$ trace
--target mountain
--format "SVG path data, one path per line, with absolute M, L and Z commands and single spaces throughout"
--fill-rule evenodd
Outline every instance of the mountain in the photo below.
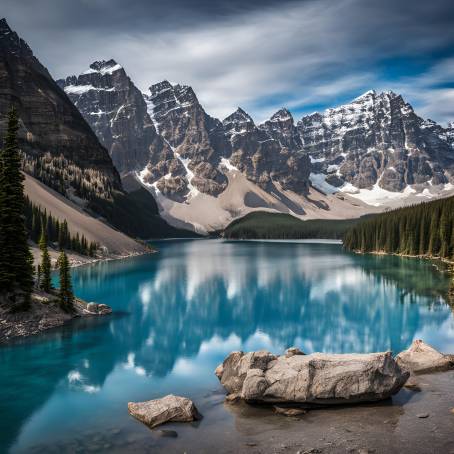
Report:
M 449 183 L 454 183 L 454 165 L 453 132 L 452 126 L 446 130 L 431 120 L 424 120 L 416 115 L 411 105 L 405 102 L 401 96 L 391 91 L 382 93 L 370 91 L 347 104 L 321 113 L 315 113 L 304 117 L 297 123 L 304 149 L 310 154 L 313 165 L 313 173 L 324 175 L 327 184 L 353 192 L 363 189 L 383 189 L 394 193 L 405 191 L 409 193 L 422 191 L 435 185 L 441 189 Z
M 0 143 L 2 142 L 6 129 L 6 115 L 12 105 L 16 107 L 20 118 L 19 145 L 24 154 L 24 170 L 92 214 L 100 215 L 116 227 L 129 235 L 145 238 L 180 235 L 182 232 L 170 226 L 160 218 L 156 202 L 148 191 L 140 187 L 134 187 L 130 194 L 124 191 L 119 175 L 108 153 L 78 109 L 53 79 L 47 70 L 37 59 L 28 45 L 8 25 L 4 18 L 0 22 Z M 144 104 L 143 98 L 137 99 Z
M 150 94 L 145 96 L 148 106 L 148 111 L 159 133 L 169 145 L 174 152 L 169 161 L 167 156 L 160 155 L 150 165 L 143 175 L 144 179 L 149 183 L 156 183 L 156 188 L 161 192 L 181 201 L 190 194 L 195 195 L 199 192 L 215 196 L 221 193 L 227 186 L 227 179 L 219 167 L 222 157 L 227 153 L 228 147 L 220 121 L 209 116 L 204 110 L 191 87 L 183 85 L 173 85 L 166 81 L 150 86 Z
M 99 140 L 107 149 L 117 170 L 122 174 L 132 171 L 142 170 L 149 161 L 150 157 L 150 150 L 158 151 L 163 149 L 166 145 L 162 138 L 158 135 L 147 112 L 147 106 L 142 94 L 127 75 L 124 69 L 113 59 L 106 61 L 97 61 L 91 64 L 88 70 L 77 76 L 70 76 L 57 82 L 81 113 L 96 134 Z
M 9 27 L 5 19 L 1 19 L 0 27 L 0 137 L 4 136 L 6 129 L 6 113 L 13 104 L 17 107 L 20 119 L 19 139 L 21 148 L 26 153 L 26 167 L 29 172 L 54 185 L 59 185 L 58 189 L 76 197 L 110 199 L 114 190 L 121 190 L 120 178 L 106 151 L 99 143 L 96 136 L 86 123 L 77 109 L 55 83 L 48 72 L 34 56 L 29 46 L 14 32 Z
M 251 117 L 241 108 L 223 120 L 223 125 L 231 146 L 231 154 L 228 161 L 235 166 L 246 175 L 248 179 L 254 182 L 264 190 L 272 191 L 276 182 L 285 190 L 290 190 L 302 195 L 308 193 L 309 183 L 309 173 L 310 165 L 308 155 L 302 152 L 302 144 L 290 113 L 285 109 L 280 110 L 262 125 L 256 127 Z
M 296 124 L 290 112 L 284 107 L 257 126 L 250 115 L 240 108 L 221 121 L 207 114 L 191 87 L 164 81 L 150 86 L 148 94 L 141 94 L 117 62 L 111 60 L 93 63 L 87 71 L 59 82 L 90 124 L 101 142 L 106 146 L 123 176 L 132 176 L 156 198 L 160 213 L 171 224 L 204 232 L 221 229 L 234 219 L 259 209 L 288 213 L 303 219 L 324 218 L 349 218 L 434 197 L 447 195 L 454 190 L 454 123 L 445 128 L 436 123 L 417 116 L 411 105 L 396 93 L 369 91 L 348 104 L 305 116 Z

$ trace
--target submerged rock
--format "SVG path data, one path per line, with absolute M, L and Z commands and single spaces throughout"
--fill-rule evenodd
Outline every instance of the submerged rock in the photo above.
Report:
M 172 395 L 168 395 L 162 398 L 138 403 L 128 402 L 128 410 L 131 415 L 140 421 L 152 428 L 167 422 L 189 422 L 201 419 L 201 416 L 193 402 L 186 398 Z
M 392 356 L 391 352 L 364 354 L 330 354 L 316 353 L 309 355 L 298 354 L 277 356 L 265 351 L 245 353 L 233 351 L 216 370 L 216 374 L 229 394 L 238 393 L 246 402 L 273 403 L 294 403 L 314 405 L 346 404 L 380 400 L 388 398 L 400 390 L 410 375 L 408 371 L 401 369 Z
M 274 406 L 274 409 L 275 413 L 286 416 L 292 417 L 304 415 L 308 411 L 302 408 L 298 408 L 284 407 Z
M 454 366 L 454 361 L 451 355 L 445 355 L 439 352 L 431 346 L 425 343 L 421 340 L 415 340 L 409 348 L 396 356 L 396 360 L 399 365 L 400 366 L 414 373 L 425 373 L 446 370 Z

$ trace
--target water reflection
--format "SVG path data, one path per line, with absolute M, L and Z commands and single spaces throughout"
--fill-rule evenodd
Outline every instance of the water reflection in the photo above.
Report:
M 0 419 L 8 418 L 8 428 L 0 430 L 0 447 L 10 445 L 18 437 L 13 450 L 19 451 L 38 439 L 50 437 L 50 433 L 38 435 L 42 422 L 53 418 L 55 424 L 53 437 L 70 431 L 70 427 L 100 424 L 100 411 L 124 415 L 114 410 L 133 398 L 144 399 L 170 392 L 191 394 L 218 385 L 211 371 L 229 351 L 241 349 L 248 350 L 264 348 L 277 352 L 295 344 L 307 352 L 364 352 L 391 349 L 396 352 L 406 348 L 414 338 L 423 334 L 426 340 L 443 349 L 454 339 L 454 326 L 451 311 L 443 299 L 450 280 L 427 262 L 395 257 L 358 256 L 344 253 L 339 245 L 325 244 L 229 242 L 211 240 L 159 243 L 160 254 L 104 264 L 73 270 L 75 291 L 85 299 L 110 304 L 118 314 L 110 318 L 81 321 L 59 330 L 0 349 L 2 369 L 0 377 L 1 394 Z M 73 410 L 73 422 L 64 422 L 61 417 L 68 403 Z M 13 409 L 10 401 L 20 395 L 20 401 Z M 118 425 L 126 424 L 121 416 Z

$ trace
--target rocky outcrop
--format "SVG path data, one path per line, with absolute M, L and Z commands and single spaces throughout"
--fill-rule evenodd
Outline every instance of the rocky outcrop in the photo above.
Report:
M 265 190 L 272 191 L 274 182 L 278 182 L 284 190 L 291 190 L 299 194 L 306 194 L 309 187 L 310 164 L 308 155 L 302 151 L 301 143 L 294 125 L 293 119 L 288 111 L 282 110 L 273 115 L 270 120 L 257 128 L 251 117 L 239 107 L 235 112 L 223 120 L 223 126 L 232 150 L 229 159 L 230 163 L 246 175 L 248 179 L 252 181 Z
M 114 190 L 121 190 L 120 178 L 106 150 L 101 144 L 78 110 L 54 81 L 48 72 L 37 59 L 28 45 L 14 32 L 9 27 L 5 19 L 0 21 L 0 143 L 6 131 L 7 113 L 13 105 L 17 108 L 20 120 L 19 144 L 26 157 L 25 167 L 27 171 L 55 189 L 69 197 L 83 199 L 98 199 L 111 200 Z
M 96 134 L 102 144 L 107 148 L 118 171 L 123 174 L 132 171 L 140 171 L 150 162 L 150 155 L 170 151 L 169 147 L 157 133 L 147 111 L 147 106 L 142 94 L 127 75 L 123 67 L 112 59 L 107 61 L 97 61 L 91 64 L 88 70 L 77 76 L 70 76 L 57 82 L 69 97 Z
M 5 295 L 0 295 L 0 343 L 5 342 L 18 337 L 25 337 L 37 334 L 49 329 L 59 327 L 75 318 L 82 317 L 101 316 L 110 314 L 112 311 L 110 307 L 104 304 L 88 303 L 78 298 L 74 299 L 72 310 L 68 312 L 62 309 L 55 294 L 49 294 L 36 290 L 32 293 L 30 304 L 27 310 L 18 309 L 15 305 L 19 304 L 16 297 L 14 303 Z
M 409 377 L 409 372 L 401 369 L 389 352 L 365 354 L 330 354 L 316 353 L 307 355 L 291 352 L 281 356 L 277 356 L 265 351 L 247 353 L 239 352 L 232 352 L 217 369 L 215 373 L 229 394 L 238 395 L 247 402 L 272 403 L 290 403 L 312 405 L 346 404 L 387 399 L 399 391 Z
M 193 402 L 186 398 L 172 395 L 168 395 L 162 398 L 139 403 L 129 402 L 128 407 L 129 414 L 148 426 L 152 428 L 167 422 L 189 422 L 201 419 L 201 416 Z
M 426 373 L 438 371 L 447 370 L 454 367 L 454 358 L 450 355 L 443 354 L 421 340 L 415 340 L 409 348 L 397 355 L 396 360 L 399 366 L 414 373 Z
M 298 127 L 304 148 L 311 156 L 313 163 L 313 172 L 326 175 L 327 182 L 333 186 L 340 186 L 347 182 L 358 188 L 371 188 L 377 184 L 381 188 L 395 192 L 402 191 L 409 185 L 421 185 L 420 189 L 427 186 L 443 185 L 449 182 L 454 183 L 454 156 L 449 128 L 445 129 L 430 120 L 424 120 L 416 115 L 411 105 L 405 102 L 401 96 L 391 91 L 382 93 L 369 91 L 349 104 L 303 117 L 298 123 Z
M 201 192 L 215 196 L 221 193 L 227 186 L 227 179 L 224 174 L 219 168 L 221 157 L 226 155 L 228 144 L 223 133 L 222 125 L 218 120 L 211 117 L 204 111 L 191 87 L 183 85 L 173 85 L 166 81 L 150 86 L 150 95 L 145 96 L 148 106 L 148 111 L 159 133 L 172 148 L 174 154 L 162 155 L 156 155 L 153 166 L 149 166 L 143 177 L 147 183 L 156 184 L 157 189 L 165 194 L 175 194 L 182 198 Z

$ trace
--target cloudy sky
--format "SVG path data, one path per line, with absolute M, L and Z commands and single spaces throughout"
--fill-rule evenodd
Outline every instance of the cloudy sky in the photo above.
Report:
M 55 78 L 81 73 L 94 60 L 113 58 L 123 65 L 132 79 L 143 92 L 149 85 L 164 79 L 192 86 L 209 114 L 222 118 L 240 106 L 249 112 L 257 121 L 261 121 L 282 106 L 287 106 L 298 119 L 303 114 L 342 104 L 370 89 L 399 91 L 416 109 L 419 114 L 441 122 L 454 121 L 454 8 L 452 0 L 268 0 L 257 1 L 236 0 L 2 0 L 0 13 L 30 45 L 38 57 Z

